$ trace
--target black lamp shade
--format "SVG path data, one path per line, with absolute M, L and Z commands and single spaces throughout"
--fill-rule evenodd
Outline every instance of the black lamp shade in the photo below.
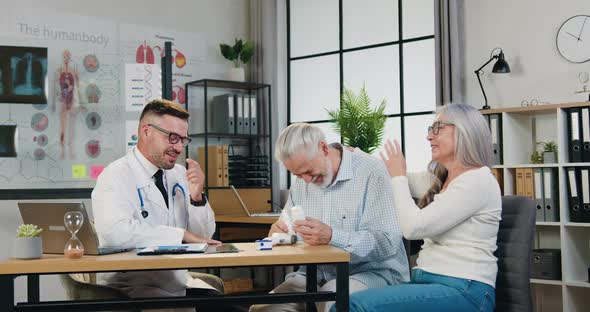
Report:
M 498 54 L 498 59 L 494 65 L 492 71 L 494 73 L 510 73 L 510 69 L 509 65 L 505 60 L 503 52 L 500 52 L 499 56 Z

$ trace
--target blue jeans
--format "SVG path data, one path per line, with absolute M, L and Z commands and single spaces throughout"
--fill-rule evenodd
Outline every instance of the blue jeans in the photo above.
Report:
M 375 312 L 387 311 L 422 312 L 426 311 L 455 312 L 474 311 L 493 312 L 495 301 L 495 289 L 489 285 L 476 281 L 429 273 L 419 269 L 413 269 L 411 282 L 377 289 L 371 289 L 351 294 L 350 299 L 350 311 Z M 335 305 L 330 312 L 336 312 Z

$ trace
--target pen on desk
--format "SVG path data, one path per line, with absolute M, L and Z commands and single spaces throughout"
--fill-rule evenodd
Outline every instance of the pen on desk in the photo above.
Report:
M 344 222 L 346 218 L 346 216 L 344 215 L 342 215 L 341 223 L 341 227 L 345 226 L 344 225 Z

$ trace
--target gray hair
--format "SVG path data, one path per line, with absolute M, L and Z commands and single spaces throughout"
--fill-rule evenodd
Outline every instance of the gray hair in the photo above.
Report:
M 491 166 L 492 156 L 492 145 L 491 134 L 487 122 L 481 113 L 472 106 L 464 104 L 448 104 L 438 108 L 436 113 L 445 116 L 447 122 L 452 123 L 455 127 L 455 140 L 456 144 L 455 155 L 462 165 L 469 167 L 476 167 Z M 433 199 L 434 195 L 439 193 L 447 178 L 448 173 L 446 168 L 436 161 L 432 161 L 427 168 L 436 178 L 433 184 L 420 201 L 418 206 L 422 208 L 428 205 Z
M 445 116 L 447 122 L 453 123 L 455 127 L 456 157 L 464 166 L 473 167 L 491 166 L 492 158 L 492 144 L 491 135 L 488 124 L 482 114 L 472 106 L 464 104 L 448 104 L 437 109 L 437 113 Z
M 283 130 L 276 141 L 275 151 L 274 155 L 276 160 L 283 162 L 302 152 L 306 152 L 309 159 L 313 158 L 319 150 L 319 145 L 321 141 L 325 141 L 325 135 L 319 127 L 310 124 L 302 123 L 294 123 Z

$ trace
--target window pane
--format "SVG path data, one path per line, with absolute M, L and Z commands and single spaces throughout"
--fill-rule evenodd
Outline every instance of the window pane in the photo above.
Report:
M 385 114 L 392 114 L 400 112 L 399 97 L 399 45 L 389 46 L 345 53 L 343 62 L 344 80 L 345 87 L 352 89 L 357 95 L 364 84 L 367 92 L 372 101 L 372 107 L 377 107 L 383 99 L 387 100 Z
M 404 112 L 434 111 L 436 104 L 436 89 L 435 52 L 434 39 L 430 39 L 403 44 L 404 54 L 404 75 Z
M 384 150 L 383 147 L 387 140 L 392 140 L 390 141 L 396 140 L 400 143 L 400 147 L 402 143 L 401 136 L 401 126 L 399 117 L 391 117 L 386 119 L 385 128 L 383 139 L 380 148 L 376 150 L 376 151 L 372 154 L 379 158 L 379 153 Z
M 291 100 L 290 104 L 291 116 L 291 122 L 321 120 L 329 120 L 330 118 L 326 109 L 333 110 L 338 109 L 340 105 L 339 96 L 340 89 L 339 82 L 339 59 L 338 55 L 331 55 L 321 57 L 291 61 Z
M 422 115 L 405 117 L 405 145 L 406 151 L 405 156 L 407 163 L 407 168 L 408 172 L 423 171 L 427 170 L 427 166 L 431 159 L 430 142 L 426 139 L 427 135 L 427 127 L 432 124 L 435 117 L 434 113 L 426 115 Z
M 320 1 L 312 0 L 298 0 L 296 1 L 290 1 L 291 27 L 291 57 L 295 57 L 327 52 L 339 50 L 339 7 L 338 0 L 324 0 Z
M 402 21 L 403 25 L 403 38 L 406 39 L 424 36 L 434 35 L 434 19 L 435 21 L 434 5 L 435 1 L 431 0 L 411 0 L 411 1 L 402 1 L 403 8 L 402 9 L 403 17 Z
M 326 142 L 330 144 L 331 143 L 340 143 L 341 139 L 341 137 L 339 133 L 335 131 L 333 127 L 335 123 L 315 123 L 317 124 L 313 124 L 318 127 L 323 131 L 326 138 Z
M 398 40 L 398 0 L 366 0 L 362 1 L 356 0 L 343 0 L 343 45 L 344 49 L 394 41 Z

